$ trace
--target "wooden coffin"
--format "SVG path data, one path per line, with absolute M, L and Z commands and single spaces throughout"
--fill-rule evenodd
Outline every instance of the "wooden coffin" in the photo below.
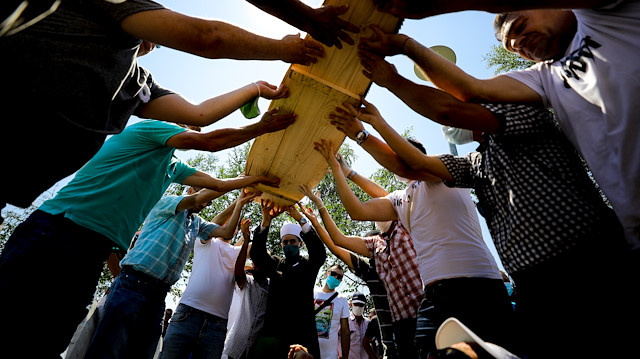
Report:
M 266 175 L 280 177 L 279 189 L 262 185 L 255 187 L 263 193 L 260 198 L 273 201 L 277 206 L 288 206 L 300 200 L 304 195 L 297 190 L 302 183 L 314 187 L 321 181 L 328 167 L 323 157 L 314 150 L 314 142 L 324 139 L 333 141 L 336 152 L 346 137 L 330 124 L 329 115 L 335 108 L 348 101 L 355 106 L 360 104 L 360 97 L 365 95 L 372 82 L 361 73 L 363 69 L 357 54 L 357 44 L 361 36 L 370 36 L 372 32 L 366 25 L 373 24 L 377 25 L 385 32 L 397 32 L 402 21 L 396 17 L 377 11 L 371 0 L 327 0 L 323 5 L 336 5 L 349 4 L 349 11 L 341 17 L 362 28 L 360 34 L 350 34 L 355 41 L 353 46 L 343 43 L 343 49 L 325 47 L 325 57 L 310 66 L 294 65 L 290 66 L 282 82 L 289 88 L 289 97 L 282 99 L 274 100 L 270 103 L 269 110 L 277 107 L 284 113 L 294 112 L 297 116 L 296 122 L 285 130 L 260 136 L 254 142 L 248 155 L 245 173 L 249 175 Z

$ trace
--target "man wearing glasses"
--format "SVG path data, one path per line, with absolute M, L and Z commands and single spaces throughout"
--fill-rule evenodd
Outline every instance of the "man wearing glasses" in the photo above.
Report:
M 338 296 L 335 290 L 341 283 L 343 276 L 343 268 L 337 264 L 330 267 L 325 274 L 325 279 L 324 284 L 321 289 L 316 288 L 314 295 L 316 311 L 316 326 L 318 334 L 318 339 L 322 359 L 338 359 L 338 347 L 340 346 L 343 354 L 342 359 L 347 359 L 350 348 L 350 336 L 348 319 L 350 315 L 349 309 L 349 305 L 346 298 L 342 296 Z M 340 335 L 340 341 L 337 339 Z

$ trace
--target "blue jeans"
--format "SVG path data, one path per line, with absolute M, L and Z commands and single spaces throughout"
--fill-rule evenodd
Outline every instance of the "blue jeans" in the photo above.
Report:
M 91 302 L 104 262 L 111 251 L 113 243 L 105 237 L 84 227 L 78 225 L 60 215 L 52 215 L 38 210 L 17 227 L 5 245 L 0 256 L 0 306 L 3 310 L 0 328 L 0 346 L 3 352 L 15 352 L 26 358 L 58 358 L 68 345 L 77 326 L 87 314 L 87 307 Z M 34 334 L 38 338 L 34 342 Z
M 179 304 L 171 320 L 165 336 L 161 355 L 161 359 L 188 358 L 191 353 L 191 359 L 217 359 L 221 357 L 223 350 L 227 329 L 227 320 L 204 312 L 184 304 Z
M 132 269 L 125 267 L 122 272 L 117 278 L 109 294 L 104 307 L 104 312 L 86 354 L 85 358 L 153 358 L 161 333 L 161 324 L 165 308 L 165 298 L 170 286 Z

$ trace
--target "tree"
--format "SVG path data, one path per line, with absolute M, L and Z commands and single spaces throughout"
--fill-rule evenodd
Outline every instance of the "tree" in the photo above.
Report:
M 487 68 L 494 68 L 494 74 L 498 74 L 509 71 L 527 68 L 535 64 L 535 62 L 521 58 L 520 56 L 504 49 L 504 47 L 497 45 L 493 45 L 488 53 L 483 56 L 483 60 L 487 62 Z

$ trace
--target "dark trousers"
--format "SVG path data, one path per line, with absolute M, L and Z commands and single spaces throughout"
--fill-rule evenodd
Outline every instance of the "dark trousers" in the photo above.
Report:
M 638 357 L 636 343 L 640 334 L 638 309 L 640 305 L 638 290 L 638 257 L 633 255 L 620 236 L 614 234 L 618 231 L 612 230 L 611 237 L 605 238 L 598 244 L 582 245 L 541 265 L 512 275 L 516 286 L 516 310 L 522 347 L 528 359 L 545 358 L 629 358 Z
M 441 280 L 431 285 L 425 286 L 425 296 L 418 313 L 417 325 L 415 338 L 420 358 L 427 358 L 428 353 L 435 350 L 435 337 L 438 329 L 444 320 L 450 317 L 455 317 L 477 334 L 482 339 L 513 350 L 514 344 L 513 334 L 514 316 L 513 308 L 510 302 L 505 285 L 501 279 L 473 278 L 454 278 Z
M 414 341 L 416 330 L 417 318 L 407 318 L 392 323 L 395 338 L 395 342 L 397 349 L 399 358 L 405 358 L 409 359 L 414 358 L 418 358 L 418 352 Z
M 0 329 L 0 346 L 3 352 L 19 353 L 22 358 L 59 358 L 59 354 L 65 350 L 77 326 L 87 314 L 87 307 L 91 302 L 103 265 L 111 250 L 113 243 L 104 236 L 80 226 L 65 218 L 61 215 L 53 216 L 38 210 L 17 227 L 5 245 L 0 256 L 0 307 L 3 311 Z

